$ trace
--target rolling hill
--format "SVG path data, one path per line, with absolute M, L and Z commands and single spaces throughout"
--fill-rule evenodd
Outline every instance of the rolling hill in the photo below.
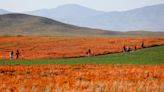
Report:
M 65 35 L 72 36 L 101 36 L 99 35 L 108 36 L 164 36 L 164 32 L 147 32 L 143 31 L 137 32 L 119 32 L 107 30 L 93 29 L 84 27 L 80 27 L 63 23 L 47 18 L 36 16 L 29 15 L 23 14 L 7 14 L 3 15 L 0 15 L 0 35 L 31 35 L 48 36 L 67 36 Z
M 46 17 L 49 18 L 60 21 L 66 23 L 81 26 L 95 28 L 110 30 L 123 31 L 134 31 L 138 30 L 151 31 L 164 31 L 164 8 L 164 4 L 149 6 L 144 7 L 126 11 L 119 11 L 107 12 L 99 11 L 92 9 L 87 8 L 82 6 L 72 4 L 66 5 L 65 5 L 58 7 L 54 9 L 47 9 L 34 11 L 28 12 L 25 13 L 29 14 Z
M 109 35 L 107 34 L 114 35 L 119 33 L 117 32 L 111 31 L 107 31 L 95 29 L 86 28 L 82 27 L 78 27 L 76 26 L 70 25 L 63 23 L 50 19 L 42 17 L 28 15 L 22 14 L 8 14 L 4 15 L 0 15 L 0 35 L 44 35 L 53 36 L 70 35 Z

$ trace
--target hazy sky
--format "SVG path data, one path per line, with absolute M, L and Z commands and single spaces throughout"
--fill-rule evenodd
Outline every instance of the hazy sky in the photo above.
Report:
M 46 8 L 55 8 L 61 5 L 68 4 L 77 4 L 91 8 L 99 10 L 108 11 L 115 11 L 126 10 L 140 7 L 152 5 L 159 4 L 164 4 L 164 0 L 0 0 L 0 9 L 5 9 L 11 11 L 17 12 L 28 11 L 41 9 Z

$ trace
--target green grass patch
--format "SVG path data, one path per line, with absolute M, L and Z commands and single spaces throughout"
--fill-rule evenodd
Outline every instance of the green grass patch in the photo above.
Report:
M 152 65 L 160 64 L 164 64 L 164 46 L 157 46 L 159 47 L 155 47 L 147 48 L 135 51 L 125 53 L 121 53 L 111 54 L 99 56 L 87 57 L 75 58 L 71 58 L 55 59 L 48 59 L 32 60 L 0 60 L 0 64 L 154 64 Z

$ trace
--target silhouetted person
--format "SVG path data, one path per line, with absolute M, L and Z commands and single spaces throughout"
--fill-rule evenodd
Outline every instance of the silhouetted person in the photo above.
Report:
M 141 48 L 145 48 L 144 43 L 142 40 Z
M 125 53 L 126 51 L 126 46 L 124 44 L 123 49 Z
M 134 50 L 137 50 L 137 47 L 135 45 Z
M 10 58 L 10 60 L 12 60 L 14 56 L 14 52 L 12 51 L 11 51 L 9 56 Z
M 19 50 L 17 50 L 16 53 L 16 59 L 18 59 L 20 54 Z
M 89 56 L 91 55 L 91 49 L 87 49 L 89 50 L 85 53 Z

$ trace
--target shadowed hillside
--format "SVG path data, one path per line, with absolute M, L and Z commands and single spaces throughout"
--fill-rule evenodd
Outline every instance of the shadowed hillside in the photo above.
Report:
M 99 35 L 108 36 L 164 36 L 164 32 L 128 32 L 122 32 L 110 31 L 104 30 L 94 29 L 83 27 L 79 27 L 72 25 L 70 25 L 63 23 L 50 19 L 42 17 L 28 15 L 22 14 L 8 14 L 4 15 L 0 15 L 0 35 L 32 35 L 49 36 L 66 36 L 64 35 L 73 36 L 92 36 L 101 36 Z
M 8 14 L 4 15 L 0 15 L 0 34 L 3 35 L 47 35 L 51 36 L 62 35 L 102 35 L 109 34 L 114 35 L 119 33 L 117 32 L 111 32 L 100 30 L 87 28 L 79 27 L 62 23 L 54 20 L 42 17 L 33 16 L 29 15 L 21 14 Z

